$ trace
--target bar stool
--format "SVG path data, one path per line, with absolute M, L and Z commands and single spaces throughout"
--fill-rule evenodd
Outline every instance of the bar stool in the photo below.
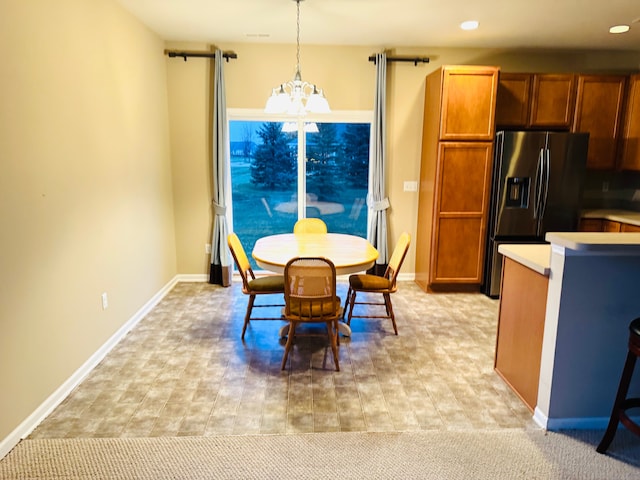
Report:
M 614 437 L 619 423 L 620 422 L 629 430 L 635 434 L 640 436 L 640 425 L 632 421 L 626 413 L 627 409 L 640 407 L 640 398 L 626 398 L 637 358 L 640 357 L 640 318 L 637 318 L 629 324 L 630 335 L 629 340 L 629 349 L 610 419 L 607 429 L 600 443 L 596 449 L 598 453 L 605 453 Z

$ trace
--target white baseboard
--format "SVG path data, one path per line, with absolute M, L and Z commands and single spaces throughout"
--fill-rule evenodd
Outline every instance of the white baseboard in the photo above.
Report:
M 123 337 L 162 300 L 173 287 L 180 281 L 202 281 L 200 280 L 191 280 L 192 275 L 178 275 L 171 280 L 142 307 L 117 331 L 92 356 L 15 429 L 5 438 L 0 443 L 0 459 L 4 458 L 20 441 L 28 436 L 86 377 L 104 358 Z
M 534 414 L 533 419 L 536 424 L 545 429 L 550 431 L 569 430 L 605 430 L 611 417 L 589 417 L 567 418 L 549 418 L 536 407 Z M 631 420 L 637 423 L 640 422 L 640 416 L 632 416 Z
M 182 282 L 208 282 L 210 277 L 206 274 L 181 274 L 176 277 L 177 282 L 175 283 Z

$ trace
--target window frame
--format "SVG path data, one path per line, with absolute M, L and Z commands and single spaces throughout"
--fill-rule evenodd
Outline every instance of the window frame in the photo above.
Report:
M 297 197 L 304 200 L 298 203 L 298 218 L 305 218 L 306 208 L 306 164 L 303 157 L 306 150 L 306 134 L 302 127 L 305 123 L 315 122 L 320 123 L 368 123 L 371 130 L 373 126 L 374 114 L 373 110 L 342 110 L 320 115 L 307 114 L 303 117 L 293 115 L 269 114 L 260 109 L 227 108 L 227 132 L 230 128 L 229 123 L 233 121 L 291 122 L 298 122 L 297 155 Z M 227 207 L 226 214 L 228 224 L 233 227 L 232 188 L 230 153 L 229 150 L 226 160 L 229 173 L 225 199 Z M 367 212 L 367 231 L 371 220 Z M 372 152 L 370 147 L 369 154 L 369 165 L 371 165 L 371 158 Z M 370 140 L 373 133 L 370 129 Z M 229 146 L 230 139 L 228 137 L 227 141 Z M 369 184 L 367 194 L 371 186 Z

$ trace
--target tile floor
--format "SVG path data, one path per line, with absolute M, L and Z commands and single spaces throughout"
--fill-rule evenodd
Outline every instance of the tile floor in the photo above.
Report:
M 392 298 L 396 312 L 399 335 L 395 337 L 390 321 L 377 319 L 353 319 L 351 338 L 341 337 L 340 356 L 341 372 L 335 372 L 330 351 L 322 337 L 299 338 L 287 370 L 279 370 L 285 342 L 277 337 L 282 321 L 253 321 L 242 343 L 240 335 L 247 299 L 236 281 L 229 289 L 202 283 L 179 283 L 107 356 L 50 416 L 34 430 L 30 438 L 197 436 L 343 431 L 402 431 L 428 429 L 482 429 L 534 427 L 530 413 L 493 370 L 498 302 L 480 294 L 426 294 L 412 282 L 402 282 Z M 338 283 L 343 299 L 346 292 L 346 282 Z

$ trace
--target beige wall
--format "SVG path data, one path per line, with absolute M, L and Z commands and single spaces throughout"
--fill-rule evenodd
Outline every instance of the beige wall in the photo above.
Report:
M 175 242 L 171 180 L 165 58 L 163 42 L 111 0 L 3 0 L 0 19 L 0 249 L 0 440 L 6 437 L 99 349 L 129 319 L 176 275 Z M 101 292 L 108 292 L 109 307 L 102 311 Z
M 417 192 L 403 192 L 403 181 L 415 181 L 419 179 L 424 80 L 427 74 L 444 64 L 476 64 L 497 65 L 508 71 L 569 72 L 612 72 L 640 70 L 640 53 L 525 51 L 512 51 L 481 49 L 449 49 L 424 47 L 397 49 L 391 53 L 395 55 L 428 56 L 431 60 L 430 64 L 389 63 L 387 97 L 388 125 L 388 165 L 387 184 L 391 207 L 389 214 L 389 238 L 392 245 L 401 232 L 406 230 L 415 238 L 417 210 Z M 211 173 L 208 149 L 209 134 L 202 120 L 208 115 L 210 65 L 207 59 L 167 59 L 176 210 L 178 270 L 182 274 L 202 274 L 207 272 L 208 261 L 203 246 L 208 242 L 211 228 L 211 184 L 209 180 Z M 375 65 L 367 57 L 381 50 L 380 46 L 358 47 L 303 45 L 301 49 L 302 78 L 320 85 L 324 89 L 333 110 L 372 110 L 375 85 Z M 236 51 L 238 58 L 225 63 L 227 106 L 232 108 L 262 109 L 272 87 L 292 77 L 295 69 L 295 45 L 221 44 L 220 49 Z M 169 43 L 166 48 L 175 49 L 208 50 L 208 45 Z M 402 273 L 414 273 L 415 249 L 410 249 Z

